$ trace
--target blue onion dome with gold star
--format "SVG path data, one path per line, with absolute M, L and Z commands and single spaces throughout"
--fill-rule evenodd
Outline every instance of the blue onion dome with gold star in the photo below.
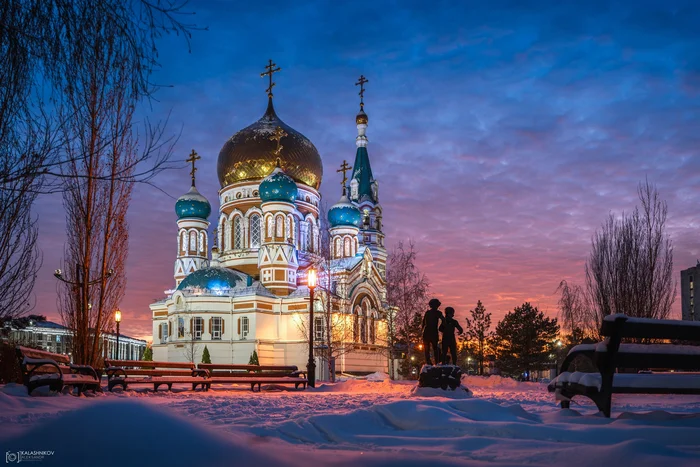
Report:
M 273 201 L 294 203 L 297 197 L 298 190 L 295 181 L 289 176 L 278 166 L 259 184 L 259 195 L 262 202 L 268 202 Z
M 211 206 L 208 200 L 198 192 L 194 184 L 187 193 L 179 197 L 175 205 L 175 211 L 179 219 L 190 218 L 207 219 L 211 213 Z
M 328 220 L 332 228 L 333 227 L 350 226 L 355 227 L 359 227 L 361 222 L 362 215 L 359 209 L 353 204 L 349 200 L 346 195 L 345 190 L 343 190 L 343 194 L 338 202 L 329 209 L 328 214 Z

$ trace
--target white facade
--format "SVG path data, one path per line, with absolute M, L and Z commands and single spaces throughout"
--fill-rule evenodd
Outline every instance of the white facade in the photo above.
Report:
M 318 212 L 322 197 L 314 185 L 301 180 L 321 180 L 323 169 L 307 163 L 306 172 L 298 172 L 299 163 L 320 158 L 311 142 L 281 121 L 275 114 L 270 94 L 267 112 L 259 121 L 235 134 L 226 144 L 219 157 L 219 167 L 237 167 L 235 172 L 220 173 L 219 212 L 212 238 L 211 257 L 208 249 L 209 204 L 194 188 L 178 200 L 178 253 L 175 264 L 176 289 L 166 291 L 166 298 L 150 305 L 153 319 L 153 359 L 164 361 L 201 361 L 205 346 L 213 363 L 247 364 L 255 351 L 261 365 L 294 365 L 304 369 L 308 359 L 308 333 L 312 328 L 315 338 L 315 355 L 323 355 L 330 340 L 337 372 L 368 373 L 389 370 L 386 329 L 385 253 L 380 225 L 381 213 L 374 180 L 372 197 L 344 202 L 372 214 L 371 225 L 331 225 L 329 245 L 322 245 L 325 213 Z M 307 273 L 312 266 L 320 272 L 315 297 L 315 321 L 310 327 Z M 365 124 L 362 128 L 362 165 L 371 174 L 366 149 Z M 251 179 L 245 177 L 246 170 L 267 175 Z M 294 179 L 286 173 L 287 169 L 302 178 Z M 365 191 L 369 190 L 367 180 L 361 180 Z

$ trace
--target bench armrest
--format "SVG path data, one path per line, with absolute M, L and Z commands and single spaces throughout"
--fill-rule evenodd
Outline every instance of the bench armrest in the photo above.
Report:
M 568 353 L 561 365 L 558 372 L 560 374 L 569 371 L 570 366 L 575 359 L 579 356 L 585 356 L 589 358 L 592 362 L 595 360 L 596 348 L 599 344 L 581 344 L 573 347 Z
M 121 376 L 122 377 L 127 377 L 126 372 L 124 368 L 120 367 L 117 367 L 111 366 L 104 369 L 104 370 L 107 376 L 108 380 L 112 378 Z
M 200 376 L 205 378 L 209 378 L 210 374 L 208 369 L 203 369 L 197 368 L 192 370 L 192 376 L 195 377 Z
M 32 366 L 31 372 L 42 366 L 51 366 L 55 368 L 58 373 L 61 373 L 61 369 L 57 362 L 51 359 L 37 359 L 28 357 L 24 357 L 24 358 L 22 363 L 26 370 L 26 366 Z
M 69 366 L 72 372 L 73 373 L 77 374 L 93 376 L 98 382 L 100 378 L 98 377 L 97 373 L 93 367 L 89 365 L 75 365 L 71 364 Z
M 57 362 L 51 359 L 38 359 L 24 356 L 21 363 L 21 367 L 24 384 L 27 386 L 38 368 L 46 366 L 53 367 L 61 380 L 62 378 L 62 372 L 60 367 Z

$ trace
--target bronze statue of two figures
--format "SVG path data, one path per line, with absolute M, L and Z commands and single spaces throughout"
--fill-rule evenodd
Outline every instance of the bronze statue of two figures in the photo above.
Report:
M 425 313 L 422 323 L 422 335 L 425 354 L 425 364 L 422 368 L 419 377 L 419 386 L 446 389 L 455 389 L 460 386 L 461 376 L 461 370 L 459 366 L 455 365 L 457 357 L 455 331 L 462 333 L 462 328 L 454 317 L 454 309 L 450 307 L 445 308 L 445 317 L 439 309 L 441 303 L 436 298 L 429 301 L 429 310 Z M 442 348 L 438 345 L 440 332 L 442 332 Z M 435 360 L 436 366 L 431 359 L 431 349 Z

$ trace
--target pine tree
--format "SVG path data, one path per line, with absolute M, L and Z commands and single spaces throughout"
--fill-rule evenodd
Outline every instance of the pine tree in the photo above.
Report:
M 259 361 L 257 352 L 254 349 L 254 352 L 251 354 L 248 365 L 259 365 Z
M 213 363 L 211 361 L 210 354 L 206 345 L 205 346 L 202 355 L 202 359 L 201 363 L 209 364 Z
M 463 337 L 467 351 L 475 357 L 479 375 L 484 375 L 484 363 L 488 340 L 490 336 L 491 317 L 491 313 L 487 313 L 480 299 L 475 308 L 470 311 L 471 318 L 466 318 L 467 323 Z
M 147 346 L 144 352 L 142 357 L 142 361 L 153 361 L 153 353 L 152 348 L 151 346 Z
M 525 379 L 529 380 L 532 371 L 546 369 L 552 362 L 552 356 L 555 349 L 556 339 L 560 329 L 556 318 L 548 318 L 534 306 L 527 302 L 508 313 L 496 326 L 493 342 L 496 352 L 498 367 L 503 373 L 514 376 L 524 375 Z

